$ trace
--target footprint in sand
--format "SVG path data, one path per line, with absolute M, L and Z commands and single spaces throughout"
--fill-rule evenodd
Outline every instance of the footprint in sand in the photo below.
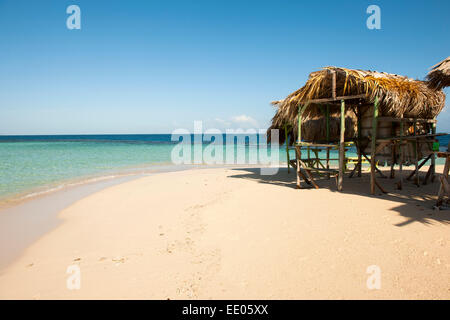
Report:
M 114 261 L 115 263 L 116 266 L 121 264 L 124 263 L 125 263 L 126 259 L 125 257 L 118 256 L 114 258 L 112 258 L 113 263 Z

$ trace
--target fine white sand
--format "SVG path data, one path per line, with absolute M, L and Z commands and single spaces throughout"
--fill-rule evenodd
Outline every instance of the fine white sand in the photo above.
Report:
M 450 211 L 436 211 L 432 210 L 438 187 L 437 182 L 418 188 L 408 181 L 403 191 L 396 191 L 392 179 L 378 179 L 392 194 L 370 196 L 367 172 L 362 178 L 344 179 L 344 192 L 337 193 L 333 179 L 319 181 L 320 189 L 295 190 L 295 173 L 284 170 L 274 176 L 260 176 L 258 168 L 220 169 L 216 168 L 157 174 L 115 185 L 83 197 L 57 214 L 53 223 L 39 237 L 19 248 L 14 258 L 2 257 L 0 273 L 0 299 L 24 298 L 29 299 L 107 299 L 112 298 L 163 299 L 267 299 L 450 299 Z M 67 268 L 72 265 L 80 266 L 80 290 L 67 289 Z M 373 265 L 379 267 L 381 288 L 369 290 L 366 283 L 369 276 L 367 268 Z M 21 233 L 20 224 L 9 221 L 10 231 Z M 7 247 L 17 240 L 3 237 L 1 246 Z M 36 210 L 32 213 L 37 224 L 42 210 Z M 27 209 L 33 211 L 31 201 Z

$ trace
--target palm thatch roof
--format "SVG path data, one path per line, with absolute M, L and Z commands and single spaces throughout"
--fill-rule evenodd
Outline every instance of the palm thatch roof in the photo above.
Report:
M 270 129 L 283 129 L 286 123 L 295 129 L 296 127 L 299 104 L 307 104 L 310 100 L 332 98 L 333 72 L 336 79 L 336 96 L 344 96 L 363 95 L 365 98 L 345 101 L 347 106 L 364 105 L 373 104 L 375 97 L 379 97 L 379 107 L 381 116 L 417 118 L 432 119 L 441 111 L 445 103 L 445 94 L 441 91 L 430 88 L 425 81 L 414 80 L 403 76 L 373 71 L 357 70 L 334 67 L 326 67 L 321 70 L 311 73 L 308 80 L 304 86 L 290 94 L 285 99 L 272 102 L 278 108 L 268 132 L 270 140 Z M 325 119 L 319 105 L 310 104 L 303 115 L 302 134 L 306 141 L 324 141 L 326 128 Z M 330 135 L 334 141 L 339 135 L 339 108 L 331 105 Z M 355 132 L 356 118 L 353 112 L 348 111 L 346 115 L 346 138 L 352 138 Z M 284 135 L 280 134 L 280 142 L 284 142 Z M 295 135 L 295 132 L 290 132 L 291 136 Z
M 433 66 L 427 76 L 428 83 L 431 88 L 438 90 L 440 90 L 446 87 L 450 86 L 450 56 L 445 59 L 437 64 Z

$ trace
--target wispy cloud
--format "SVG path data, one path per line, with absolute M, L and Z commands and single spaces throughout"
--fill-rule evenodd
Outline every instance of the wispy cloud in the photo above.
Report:
M 259 125 L 257 121 L 248 115 L 243 114 L 231 118 L 232 122 L 245 128 L 257 128 Z
M 222 130 L 229 129 L 258 129 L 259 125 L 258 121 L 247 115 L 243 114 L 241 115 L 233 116 L 226 119 L 218 118 L 212 119 L 214 120 L 205 121 L 205 126 L 211 128 L 217 128 Z

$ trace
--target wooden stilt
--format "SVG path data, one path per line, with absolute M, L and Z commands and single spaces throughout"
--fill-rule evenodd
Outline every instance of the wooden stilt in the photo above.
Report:
M 418 187 L 420 186 L 419 179 L 419 167 L 418 160 L 419 162 L 418 155 L 418 142 L 416 138 L 415 140 L 413 140 L 414 147 L 415 173 L 415 183 Z M 417 134 L 417 123 L 418 122 L 414 121 L 414 136 L 418 135 Z
M 357 144 L 358 160 L 358 177 L 361 177 L 362 165 L 361 145 L 362 135 L 362 131 L 361 133 L 362 128 L 361 117 L 362 117 L 361 112 L 362 112 L 361 107 L 362 106 L 358 105 L 357 110 L 357 134 L 358 140 Z
M 285 135 L 286 153 L 287 161 L 287 165 L 288 173 L 290 173 L 290 165 L 289 148 L 289 141 L 288 128 L 286 124 L 284 127 Z
M 440 180 L 441 184 L 439 189 L 437 203 L 437 207 L 441 206 L 443 202 L 444 196 L 446 193 L 450 198 L 450 187 L 448 181 L 449 172 L 450 166 L 450 153 L 449 155 L 450 149 L 450 141 L 449 141 L 447 149 L 447 151 L 443 156 L 446 160 L 444 167 L 443 174 L 440 178 Z
M 338 191 L 342 191 L 343 187 L 343 182 L 345 155 L 345 100 L 341 100 L 341 107 L 340 120 L 341 124 L 340 133 L 339 154 L 339 163 L 338 184 Z
M 375 194 L 376 179 L 375 174 L 375 154 L 376 146 L 377 132 L 378 110 L 378 97 L 375 97 L 373 115 L 372 127 L 371 148 L 371 160 L 370 158 L 371 166 L 371 170 L 370 174 L 371 178 L 371 195 Z
M 434 182 L 435 178 L 435 163 L 436 155 L 433 153 L 431 160 L 431 165 L 432 169 L 431 172 L 431 182 Z M 432 124 L 432 134 L 436 134 L 436 122 L 435 122 L 433 123 Z M 434 120 L 436 119 L 435 117 Z
M 300 171 L 300 175 L 304 182 L 305 181 L 308 185 L 312 185 L 311 181 L 309 181 L 305 174 L 302 172 L 305 170 L 301 169 Z
M 311 158 L 310 152 L 310 148 L 308 145 L 307 150 L 307 162 L 309 166 L 314 167 L 314 163 L 312 163 Z
M 375 171 L 381 176 L 379 177 L 386 178 L 387 178 L 377 167 L 375 163 Z M 371 163 L 371 159 L 369 159 L 369 157 L 364 153 L 366 152 L 361 151 L 362 154 L 365 159 L 370 163 Z
M 399 138 L 400 136 L 399 143 L 399 152 L 400 156 L 399 163 L 399 179 L 397 183 L 397 188 L 398 190 L 402 190 L 403 184 L 403 163 L 404 159 L 403 144 L 403 138 L 402 140 L 404 127 L 403 124 L 404 124 L 403 121 L 400 121 L 400 131 Z M 403 119 L 403 115 L 401 115 L 401 119 Z
M 319 187 L 314 180 L 314 178 L 310 172 L 310 170 L 308 170 L 306 165 L 300 160 L 299 159 L 300 164 L 304 167 L 304 171 L 306 175 L 306 176 L 312 185 L 317 189 L 319 189 Z
M 395 152 L 396 144 L 394 140 L 391 145 L 391 164 L 390 175 L 390 179 L 394 179 L 395 177 L 395 172 L 394 168 L 396 160 L 396 156 Z
M 302 177 L 301 168 L 301 146 L 297 145 L 295 149 L 296 149 L 296 154 L 297 162 L 296 160 L 297 168 L 297 188 L 300 189 L 301 187 L 301 175 Z M 302 115 L 302 114 L 306 106 L 299 105 L 298 116 L 298 126 L 297 143 L 299 143 L 302 141 L 301 138 Z
M 450 163 L 450 157 L 448 156 L 447 156 L 444 168 L 443 174 L 440 178 L 441 185 L 438 193 L 438 197 L 436 205 L 438 207 L 442 205 L 445 193 L 450 194 L 449 192 L 450 190 L 445 190 L 449 188 L 448 180 Z M 449 142 L 449 146 L 450 148 L 450 144 Z
M 326 135 L 327 143 L 330 143 L 330 107 L 328 104 L 326 107 Z M 329 169 L 330 167 L 330 149 L 328 146 L 326 149 L 326 159 L 327 157 L 326 164 L 326 169 Z M 327 173 L 327 179 L 330 179 L 330 175 L 331 174 Z
M 354 174 L 357 170 L 359 168 L 359 164 L 356 164 L 352 171 L 351 172 L 349 176 L 349 178 L 352 178 Z
M 397 160 L 396 149 L 396 142 L 397 141 L 393 140 L 391 142 L 391 162 L 390 175 L 390 179 L 394 179 L 395 177 L 395 164 Z M 392 125 L 391 134 L 392 137 L 395 137 L 396 135 L 395 131 L 395 127 L 396 126 Z
M 423 183 L 423 185 L 426 185 L 427 184 L 429 179 L 431 175 L 434 170 L 434 164 L 431 164 L 428 170 L 424 180 Z
M 417 167 L 418 168 L 414 170 L 416 171 L 411 172 L 407 178 L 406 179 L 406 180 L 410 180 L 414 175 L 417 175 L 417 170 L 418 170 L 431 158 L 432 154 L 431 154 L 425 158 Z
M 300 161 L 301 155 L 300 146 L 296 146 L 295 148 L 296 152 L 296 162 L 297 180 L 297 188 L 300 189 L 301 189 L 301 177 L 302 175 L 301 170 L 301 166 Z
M 374 181 L 376 185 L 382 192 L 383 193 L 388 193 L 379 183 L 376 179 Z

